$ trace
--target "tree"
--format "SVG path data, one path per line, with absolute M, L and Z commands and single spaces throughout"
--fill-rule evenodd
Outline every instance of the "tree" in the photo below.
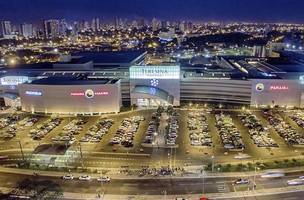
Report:
M 58 200 L 63 199 L 63 191 L 61 187 L 56 183 L 52 181 L 48 180 L 41 180 L 43 181 L 32 179 L 23 179 L 23 180 L 19 182 L 16 188 L 20 191 L 27 196 L 28 196 L 33 200 Z

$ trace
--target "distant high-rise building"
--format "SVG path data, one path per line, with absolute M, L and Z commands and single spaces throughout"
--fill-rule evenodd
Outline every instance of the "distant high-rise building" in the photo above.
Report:
M 166 29 L 167 27 L 167 22 L 165 21 L 161 21 L 161 29 Z
M 184 32 L 189 32 L 193 31 L 193 24 L 194 23 L 190 22 L 183 21 L 179 23 L 179 27 L 178 27 L 181 32 L 186 33 Z
M 153 18 L 152 21 L 152 31 L 155 31 L 159 30 L 159 21 L 155 18 Z
M 9 21 L 2 21 L 0 25 L 0 35 L 3 37 L 8 36 L 12 34 L 12 29 L 11 22 Z
M 114 25 L 115 29 L 120 29 L 120 20 L 117 16 L 115 19 Z
M 137 23 L 138 27 L 138 28 L 142 28 L 145 27 L 145 22 L 144 18 L 140 18 Z
M 120 18 L 115 17 L 117 18 L 115 18 L 114 27 L 116 29 L 120 29 L 124 28 L 124 24 L 125 24 L 123 20 Z
M 193 31 L 193 23 L 192 22 L 188 22 L 187 25 L 187 31 L 189 32 Z
M 44 23 L 44 32 L 45 38 L 51 39 L 58 38 L 59 36 L 59 20 L 55 20 L 54 19 L 50 20 L 45 20 Z
M 59 26 L 59 35 L 66 35 L 67 33 L 68 26 L 66 21 L 67 20 L 63 19 L 61 21 L 60 19 Z
M 94 32 L 96 32 L 100 30 L 100 19 L 98 18 L 93 18 L 92 21 L 91 27 Z
M 78 24 L 79 31 L 83 31 L 85 28 L 85 21 L 80 21 Z
M 179 25 L 179 30 L 182 32 L 186 32 L 187 30 L 187 23 L 184 21 L 182 21 Z
M 136 20 L 133 20 L 131 26 L 134 28 L 138 28 L 138 24 Z
M 34 33 L 33 35 L 33 25 L 31 24 L 22 23 L 20 27 L 21 35 L 26 38 L 30 38 L 33 37 Z
M 86 30 L 90 29 L 90 25 L 88 21 L 84 21 L 84 29 Z

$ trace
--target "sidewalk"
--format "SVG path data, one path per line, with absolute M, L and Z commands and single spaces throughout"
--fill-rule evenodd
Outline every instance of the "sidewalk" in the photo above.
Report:
M 211 200 L 216 199 L 224 199 L 254 197 L 274 195 L 292 193 L 300 192 L 304 192 L 304 186 L 289 186 L 289 187 L 269 189 L 263 189 L 252 191 L 239 192 L 219 193 L 206 194 L 204 196 Z M 165 199 L 164 194 L 160 195 L 117 195 L 105 194 L 99 198 L 97 197 L 98 193 L 76 193 L 64 192 L 64 199 L 77 200 L 134 200 L 158 200 Z M 201 194 L 187 194 L 183 195 L 166 195 L 166 200 L 174 200 L 178 197 L 185 198 L 189 200 L 197 200 L 204 195 Z M 0 191 L 4 193 L 8 193 L 12 190 L 10 188 L 0 187 Z
M 282 194 L 298 192 L 304 191 L 304 186 L 292 186 L 288 187 L 271 189 L 262 189 L 254 191 L 239 192 L 221 193 L 216 193 L 208 194 L 205 196 L 209 199 L 221 199 L 236 198 L 251 197 L 264 196 Z M 85 199 L 86 200 L 94 200 L 98 199 L 109 200 L 129 200 L 133 199 L 150 200 L 164 199 L 164 195 L 109 195 L 105 194 L 102 198 L 97 198 L 97 194 L 89 194 L 69 193 L 64 193 L 64 198 L 66 199 L 81 200 Z M 203 195 L 199 194 L 187 194 L 185 195 L 166 195 L 166 199 L 169 200 L 175 200 L 175 198 L 180 197 L 187 198 L 185 199 L 192 200 L 198 200 Z

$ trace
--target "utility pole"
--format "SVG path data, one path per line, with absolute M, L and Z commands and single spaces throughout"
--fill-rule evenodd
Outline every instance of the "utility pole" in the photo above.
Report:
M 255 190 L 256 184 L 256 180 L 257 170 L 259 169 L 256 165 L 255 167 L 255 171 L 253 181 L 253 190 Z
M 22 146 L 20 140 L 18 140 L 19 145 L 22 156 L 23 161 L 25 161 L 25 158 Z
M 176 168 L 176 148 L 174 148 L 174 158 L 173 167 Z
M 203 166 L 202 172 L 203 184 L 203 196 L 205 193 L 205 170 Z
M 166 190 L 162 191 L 164 192 L 164 200 L 167 200 L 167 191 Z
M 81 142 L 79 142 L 79 147 L 81 159 L 82 168 L 84 171 L 84 166 L 83 155 L 82 151 Z
M 212 161 L 212 172 L 214 172 L 214 158 L 216 157 L 212 156 L 211 155 Z
M 104 196 L 103 187 L 103 180 L 102 180 L 101 181 L 101 190 L 102 200 Z M 102 179 L 103 174 L 102 170 L 102 168 L 100 172 L 101 176 L 100 178 Z
M 174 152 L 172 150 L 172 145 L 170 148 L 170 168 L 172 171 L 172 156 L 175 156 L 171 154 Z

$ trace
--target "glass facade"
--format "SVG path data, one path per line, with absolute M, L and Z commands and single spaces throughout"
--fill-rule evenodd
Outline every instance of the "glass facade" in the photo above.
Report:
M 130 67 L 130 79 L 180 79 L 180 67 L 178 66 L 134 66 Z

